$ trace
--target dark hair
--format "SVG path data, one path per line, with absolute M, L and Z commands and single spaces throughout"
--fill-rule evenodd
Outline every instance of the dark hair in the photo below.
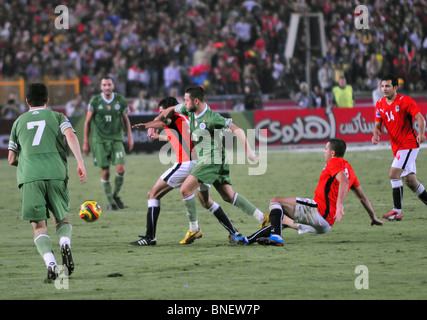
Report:
M 158 107 L 168 108 L 172 106 L 178 105 L 179 103 L 175 97 L 170 96 L 165 98 L 164 98 L 158 103 Z
M 102 77 L 101 81 L 104 80 L 111 80 L 114 84 L 114 81 L 112 77 L 108 75 L 106 75 Z
M 29 85 L 28 86 L 26 92 L 26 98 L 28 102 L 31 107 L 43 106 L 47 103 L 48 97 L 48 90 L 46 86 L 42 83 L 33 83 Z
M 185 93 L 189 93 L 190 97 L 190 98 L 195 99 L 197 98 L 198 99 L 201 101 L 204 101 L 205 93 L 203 88 L 199 86 L 195 87 L 190 87 L 186 89 Z
M 344 140 L 340 139 L 331 139 L 329 140 L 330 148 L 331 150 L 335 151 L 335 156 L 340 158 L 344 157 L 344 155 L 346 151 L 346 144 Z
M 391 80 L 392 85 L 393 87 L 398 86 L 398 78 L 391 74 L 389 74 L 382 77 L 381 82 L 383 81 L 387 81 Z

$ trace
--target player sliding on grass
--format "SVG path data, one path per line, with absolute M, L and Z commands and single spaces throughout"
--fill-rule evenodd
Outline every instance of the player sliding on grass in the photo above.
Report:
M 397 93 L 398 83 L 398 79 L 392 75 L 386 75 L 381 82 L 381 91 L 385 96 L 376 103 L 375 127 L 373 132 L 372 143 L 377 144 L 380 139 L 383 123 L 388 132 L 390 138 L 394 159 L 391 165 L 389 176 L 392 188 L 394 207 L 389 213 L 383 215 L 384 219 L 401 221 L 402 217 L 402 203 L 403 189 L 402 178 L 405 183 L 418 197 L 423 203 L 427 205 L 427 193 L 423 185 L 417 180 L 416 173 L 416 159 L 422 142 L 426 140 L 425 131 L 425 120 L 421 113 L 420 109 L 417 105 L 414 100 L 409 97 Z M 413 117 L 417 120 L 419 127 L 419 131 L 418 136 L 413 127 Z
M 358 198 L 369 215 L 371 220 L 371 225 L 382 225 L 383 223 L 376 216 L 370 202 L 363 191 L 351 166 L 343 157 L 346 150 L 346 145 L 344 141 L 340 139 L 331 139 L 326 145 L 324 152 L 326 164 L 320 176 L 319 182 L 315 191 L 314 199 L 297 197 L 287 198 L 277 197 L 270 200 L 270 219 L 271 225 L 261 229 L 249 237 L 233 236 L 230 235 L 230 242 L 236 244 L 251 244 L 255 242 L 267 245 L 283 246 L 282 229 L 283 225 L 297 229 L 299 234 L 308 233 L 308 232 L 320 234 L 328 232 L 336 221 L 340 221 L 344 213 L 343 202 L 350 188 Z
M 188 119 L 189 117 L 175 113 L 170 120 L 167 125 L 162 121 L 154 121 L 144 124 L 137 124 L 131 127 L 138 130 L 149 128 L 148 137 L 155 139 L 170 141 L 176 156 L 176 161 L 173 166 L 166 171 L 158 180 L 148 193 L 148 207 L 146 225 L 146 234 L 136 241 L 129 243 L 132 246 L 139 246 L 156 245 L 156 228 L 158 219 L 160 212 L 160 199 L 169 192 L 175 188 L 179 188 L 197 164 L 194 160 L 194 146 L 190 138 Z M 220 206 L 212 200 L 209 194 L 209 185 L 202 184 L 196 192 L 202 206 L 211 211 L 220 222 L 230 233 L 239 234 Z M 190 228 L 187 232 L 185 237 L 180 242 L 180 244 L 191 244 L 194 240 L 202 237 L 202 232 L 198 224 L 197 213 L 188 214 Z M 178 105 L 177 99 L 173 97 L 169 97 L 162 99 L 159 103 L 159 110 L 162 111 L 172 106 Z M 167 135 L 160 135 L 154 132 L 153 128 L 162 129 L 164 128 Z

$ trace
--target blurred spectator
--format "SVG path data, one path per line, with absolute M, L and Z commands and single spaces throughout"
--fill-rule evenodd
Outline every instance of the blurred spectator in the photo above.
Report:
M 377 77 L 380 71 L 380 64 L 375 53 L 371 53 L 370 57 L 366 64 L 366 74 L 368 77 L 373 79 Z
M 171 59 L 168 66 L 164 69 L 163 74 L 164 85 L 165 91 L 166 89 L 165 95 L 170 95 L 170 92 L 171 88 L 176 88 L 178 91 L 178 95 L 182 94 L 181 93 L 181 88 L 182 82 L 181 73 L 179 68 L 176 64 L 175 60 Z
M 316 98 L 316 107 L 318 108 L 325 107 L 327 106 L 327 102 L 325 94 L 322 89 L 318 86 L 316 85 L 313 90 Z
M 140 75 L 142 71 L 138 66 L 138 61 L 134 60 L 132 64 L 130 66 L 127 71 L 127 79 L 126 92 L 126 96 L 133 97 L 135 97 L 139 91 L 141 87 L 140 84 Z
M 302 82 L 300 85 L 300 91 L 297 93 L 295 98 L 296 104 L 300 109 L 312 109 L 315 107 L 317 107 L 316 102 L 316 96 L 313 91 L 309 90 L 308 84 L 306 82 Z
M 338 85 L 333 87 L 332 91 L 333 95 L 332 105 L 341 108 L 353 108 L 354 104 L 353 90 L 351 86 L 352 85 L 348 85 L 345 77 L 340 77 L 339 82 L 338 80 Z
M 326 94 L 330 93 L 334 84 L 334 72 L 333 70 L 328 62 L 324 62 L 322 67 L 319 69 L 318 74 L 318 78 L 319 84 L 322 89 Z
M 384 97 L 384 96 L 381 90 L 381 81 L 377 81 L 377 87 L 376 89 L 372 91 L 372 96 L 373 106 L 375 106 L 378 100 L 379 100 Z
M 40 81 L 42 76 L 42 70 L 41 66 L 39 62 L 39 58 L 37 56 L 33 56 L 33 57 L 30 64 L 28 66 L 25 71 L 26 80 L 30 81 L 28 82 L 33 82 Z
M 152 100 L 150 96 L 146 90 L 141 90 L 137 99 L 135 99 L 132 105 L 132 109 L 134 114 L 140 114 L 151 113 L 153 109 L 154 109 L 158 106 L 157 105 L 156 101 Z
M 275 81 L 275 83 L 276 85 L 281 86 L 283 83 L 283 79 L 285 71 L 285 66 L 281 61 L 278 54 L 275 54 L 274 59 L 272 66 L 273 67 L 272 76 Z
M 83 99 L 82 95 L 77 95 L 75 98 L 70 101 L 66 103 L 65 108 L 67 117 L 76 117 L 80 116 L 85 115 L 86 111 L 87 104 L 86 103 Z
M 16 68 L 14 64 L 13 58 L 11 54 L 7 54 L 2 64 L 1 65 L 1 69 L 0 76 L 1 76 L 5 78 L 10 78 L 14 76 Z
M 250 71 L 244 81 L 244 106 L 246 110 L 253 110 L 262 109 L 262 98 L 259 84 L 254 73 L 254 71 Z M 253 70 L 255 69 L 250 69 Z
M 14 93 L 10 93 L 8 97 L 8 99 L 6 103 L 1 110 L 1 118 L 4 119 L 14 119 L 18 118 L 21 113 L 25 111 L 25 106 L 24 104 L 19 102 L 18 96 Z

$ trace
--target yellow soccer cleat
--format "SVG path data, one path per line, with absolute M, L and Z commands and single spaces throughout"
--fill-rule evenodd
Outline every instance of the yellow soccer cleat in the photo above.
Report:
M 270 213 L 264 213 L 264 219 L 261 224 L 261 228 L 263 228 L 269 225 L 270 225 L 269 214 Z
M 188 230 L 185 237 L 180 242 L 180 244 L 191 244 L 196 239 L 198 239 L 202 237 L 202 232 L 200 228 L 199 228 L 197 232 L 194 232 L 190 230 Z

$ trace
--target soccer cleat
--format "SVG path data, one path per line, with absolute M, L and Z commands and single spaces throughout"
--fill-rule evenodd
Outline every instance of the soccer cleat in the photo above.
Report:
M 194 232 L 190 230 L 188 230 L 185 237 L 178 243 L 183 244 L 191 244 L 196 239 L 198 239 L 202 237 L 202 232 L 200 228 L 199 228 L 197 232 Z
M 113 199 L 115 200 L 116 204 L 119 209 L 124 209 L 125 207 L 125 205 L 121 199 L 118 195 L 113 195 Z
M 138 240 L 133 242 L 129 243 L 129 246 L 151 246 L 156 245 L 156 239 L 150 239 L 145 236 L 139 236 L 141 239 Z
M 46 283 L 50 283 L 55 280 L 58 276 L 58 269 L 57 265 L 53 262 L 51 262 L 47 268 L 47 277 L 44 282 Z
M 282 237 L 276 234 L 272 234 L 268 237 L 261 237 L 257 239 L 257 242 L 260 244 L 264 245 L 283 246 L 284 244 Z
M 73 257 L 70 246 L 68 244 L 64 244 L 61 246 L 61 250 L 62 260 L 64 268 L 67 268 L 68 272 L 66 275 L 70 276 L 74 270 L 74 262 Z
M 260 224 L 261 228 L 263 228 L 269 225 L 270 225 L 269 215 L 271 214 L 267 213 L 264 213 L 264 219 L 261 224 L 261 226 Z
M 402 220 L 402 214 L 397 212 L 393 210 L 388 213 L 383 215 L 382 218 L 384 219 L 388 219 L 390 221 L 398 221 Z
M 243 237 L 240 233 L 238 234 L 230 234 L 229 236 L 229 240 L 230 244 L 235 245 L 248 245 L 249 243 L 246 237 Z
M 117 211 L 118 209 L 118 208 L 116 204 L 109 204 L 107 207 L 108 210 Z

